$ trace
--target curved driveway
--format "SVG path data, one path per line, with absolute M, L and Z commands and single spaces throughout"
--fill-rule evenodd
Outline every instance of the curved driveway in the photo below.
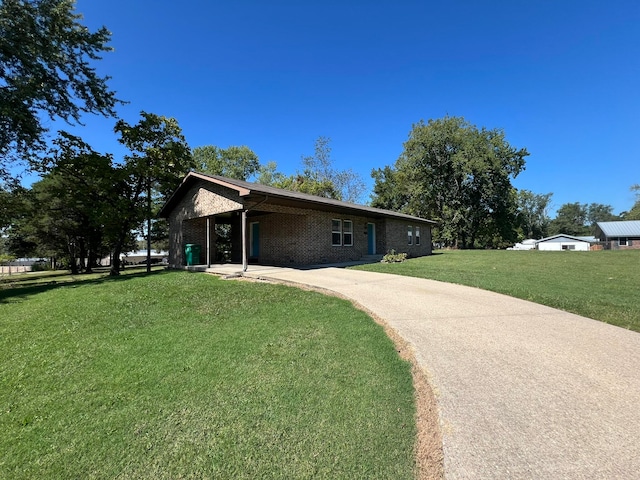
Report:
M 303 269 L 250 268 L 244 275 L 328 289 L 354 300 L 382 318 L 415 348 L 417 361 L 427 371 L 438 402 L 443 438 L 445 475 L 447 479 L 625 479 L 640 478 L 640 334 L 547 307 L 483 290 L 421 279 L 337 268 Z

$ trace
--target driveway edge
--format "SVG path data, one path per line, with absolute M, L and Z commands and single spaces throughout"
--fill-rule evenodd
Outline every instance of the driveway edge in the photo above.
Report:
M 408 342 L 382 318 L 355 300 L 345 295 L 330 289 L 258 275 L 254 276 L 244 275 L 224 277 L 226 279 L 233 280 L 274 283 L 316 292 L 348 301 L 356 308 L 364 312 L 382 327 L 388 338 L 392 341 L 399 356 L 411 364 L 411 371 L 414 388 L 414 396 L 416 404 L 416 420 L 417 436 L 414 449 L 418 480 L 444 480 L 444 453 L 438 405 L 432 384 L 429 379 L 429 374 L 421 368 L 416 358 L 414 347 Z

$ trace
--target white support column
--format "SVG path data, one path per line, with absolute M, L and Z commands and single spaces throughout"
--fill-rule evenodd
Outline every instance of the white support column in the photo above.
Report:
M 206 217 L 206 242 L 207 268 L 211 268 L 211 242 L 210 221 L 210 217 Z
M 247 228 L 246 221 L 247 217 L 247 213 L 244 209 L 242 212 L 242 216 L 241 220 L 242 224 L 242 252 L 243 272 L 247 271 L 248 264 L 247 253 Z

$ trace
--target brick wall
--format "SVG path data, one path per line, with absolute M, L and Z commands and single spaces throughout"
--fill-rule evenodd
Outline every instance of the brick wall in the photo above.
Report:
M 281 265 L 310 264 L 321 264 L 360 260 L 368 251 L 367 235 L 367 223 L 379 223 L 376 229 L 377 251 L 381 250 L 384 240 L 384 231 L 381 227 L 385 223 L 365 217 L 310 210 L 287 208 L 288 213 L 274 213 L 251 217 L 249 221 L 253 222 L 257 221 L 260 225 L 260 262 L 266 264 Z M 347 220 L 352 221 L 353 245 L 343 246 L 332 246 L 332 219 Z M 270 205 L 271 209 L 282 209 Z
M 399 253 L 407 253 L 409 257 L 417 257 L 432 254 L 432 248 L 431 229 L 429 224 L 422 224 L 409 221 L 391 219 L 387 219 L 385 227 L 386 233 L 386 251 L 381 253 L 386 253 L 392 249 Z M 420 227 L 420 244 L 416 246 L 416 227 Z M 408 227 L 412 226 L 412 244 L 409 246 L 408 237 Z
M 276 213 L 250 218 L 251 222 L 260 222 L 260 263 L 279 265 L 304 264 L 319 264 L 352 261 L 356 261 L 368 254 L 368 223 L 374 223 L 376 227 L 376 254 L 384 254 L 393 247 L 398 252 L 405 252 L 414 257 L 431 254 L 431 239 L 429 224 L 420 224 L 421 236 L 420 245 L 407 245 L 407 222 L 386 219 L 373 219 L 369 217 L 340 214 L 310 210 L 306 210 L 304 214 L 292 214 Z M 332 223 L 333 219 L 353 221 L 353 246 L 332 246 Z
M 612 241 L 612 246 L 615 245 L 615 249 L 623 250 L 632 249 L 630 250 L 640 249 L 640 237 L 629 237 L 627 240 L 627 245 L 619 245 L 618 240 Z
M 184 252 L 184 246 L 189 243 L 199 244 L 202 248 L 200 262 L 206 263 L 206 216 L 210 216 L 211 240 L 215 238 L 214 226 L 216 221 L 214 215 L 231 211 L 238 211 L 242 209 L 242 201 L 238 194 L 230 190 L 209 182 L 199 181 L 186 193 L 169 215 L 169 265 L 175 268 L 186 264 Z M 210 253 L 212 257 L 211 262 L 215 261 L 215 251 L 213 247 Z

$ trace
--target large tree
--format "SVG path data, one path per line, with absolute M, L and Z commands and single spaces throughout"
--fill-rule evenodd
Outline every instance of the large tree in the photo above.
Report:
M 372 198 L 372 205 L 378 207 L 400 212 L 409 211 L 409 189 L 405 188 L 406 184 L 404 172 L 399 171 L 389 166 L 383 168 L 373 169 L 371 175 L 374 180 L 374 184 Z
M 257 176 L 257 182 L 268 185 L 289 190 L 340 200 L 357 203 L 361 200 L 366 187 L 360 175 L 350 169 L 336 169 L 331 155 L 330 138 L 321 136 L 316 139 L 314 150 L 314 155 L 301 156 L 302 170 L 290 175 L 286 175 L 277 171 L 277 166 L 275 162 L 270 162 L 260 167 Z
M 120 136 L 119 141 L 130 150 L 131 154 L 126 156 L 124 164 L 119 168 L 120 210 L 122 214 L 117 233 L 113 241 L 113 258 L 111 275 L 119 274 L 119 257 L 128 235 L 146 219 L 146 233 L 148 250 L 147 269 L 150 270 L 150 253 L 152 230 L 153 206 L 158 205 L 174 191 L 183 177 L 194 165 L 190 150 L 176 119 L 145 112 L 141 112 L 142 119 L 133 127 L 123 120 L 117 122 L 115 130 Z
M 113 206 L 117 203 L 116 193 L 113 188 L 114 171 L 111 156 L 98 154 L 77 137 L 62 132 L 54 141 L 54 146 L 41 164 L 42 179 L 33 185 L 27 195 L 23 195 L 23 215 L 15 219 L 9 232 L 10 246 L 16 254 L 30 250 L 32 255 L 62 259 L 74 274 L 82 270 L 89 272 L 108 251 L 104 238 L 105 226 L 120 215 Z
M 13 257 L 21 257 L 30 256 L 36 245 L 23 238 L 19 239 L 16 234 L 16 226 L 25 223 L 25 219 L 28 215 L 28 207 L 30 203 L 30 191 L 19 185 L 14 184 L 9 187 L 0 185 L 0 239 L 2 239 L 2 253 L 11 253 Z
M 549 229 L 549 234 L 552 235 L 564 234 L 576 236 L 584 236 L 589 234 L 589 228 L 587 225 L 588 205 L 576 202 L 563 204 L 558 210 L 555 218 L 550 222 Z
M 241 180 L 245 180 L 259 173 L 260 167 L 258 157 L 248 146 L 231 146 L 225 149 L 212 145 L 195 147 L 192 152 L 195 169 L 200 172 L 212 175 L 218 175 Z
M 312 193 L 349 202 L 359 203 L 366 188 L 364 182 L 360 176 L 350 168 L 344 169 L 336 169 L 331 155 L 330 138 L 321 136 L 315 142 L 313 155 L 302 156 L 303 171 L 293 176 L 294 182 L 298 184 L 298 188 L 303 191 L 307 188 Z
M 621 218 L 613 213 L 613 206 L 598 203 L 584 204 L 577 202 L 564 204 L 558 209 L 556 217 L 549 223 L 549 234 L 553 235 L 560 234 L 565 234 L 577 236 L 581 236 L 594 235 L 596 230 L 596 223 L 603 221 L 613 221 L 618 220 Z
M 0 184 L 0 235 L 4 229 L 9 227 L 17 211 L 19 202 L 17 193 L 18 187 L 12 188 L 7 187 Z
M 631 209 L 627 212 L 625 212 L 623 219 L 626 220 L 640 220 L 640 184 L 637 184 L 630 187 L 630 191 L 635 192 L 636 199 Z
M 96 73 L 93 63 L 101 58 L 101 53 L 112 50 L 107 44 L 111 33 L 104 27 L 92 33 L 80 21 L 82 16 L 75 12 L 75 2 L 71 0 L 1 0 L 0 5 L 0 179 L 8 178 L 8 167 L 11 159 L 24 158 L 45 147 L 46 117 L 53 119 L 59 118 L 69 123 L 79 123 L 83 112 L 96 113 L 114 117 L 117 99 L 106 83 L 110 77 L 101 77 Z
M 613 207 L 610 205 L 595 203 L 590 203 L 587 208 L 587 214 L 586 223 L 590 230 L 591 235 L 595 235 L 597 222 L 601 222 L 616 221 L 621 219 L 621 217 L 613 213 Z
M 514 148 L 506 141 L 504 131 L 497 129 L 476 128 L 461 117 L 447 117 L 441 119 L 414 124 L 403 150 L 393 169 L 374 170 L 373 176 L 376 181 L 372 205 L 383 208 L 396 208 L 400 205 L 403 212 L 439 221 L 439 225 L 434 234 L 434 240 L 453 247 L 464 248 L 493 246 L 498 248 L 514 241 L 516 234 L 517 194 L 510 181 L 523 170 L 528 151 Z
M 536 194 L 528 190 L 518 190 L 518 215 L 520 227 L 525 238 L 532 238 L 539 239 L 547 236 L 550 220 L 549 213 L 550 201 L 553 193 L 541 194 Z

